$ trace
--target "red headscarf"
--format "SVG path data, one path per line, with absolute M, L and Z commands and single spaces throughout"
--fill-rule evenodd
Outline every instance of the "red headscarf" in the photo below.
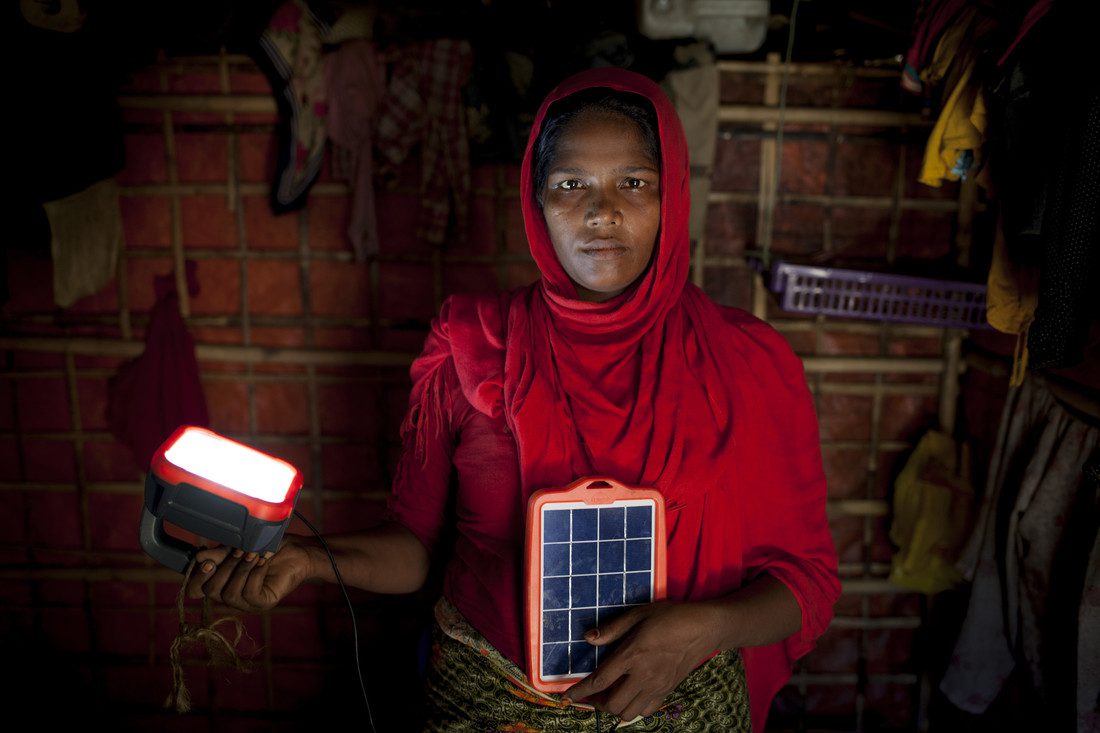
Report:
M 406 426 L 424 435 L 438 404 L 438 366 L 452 356 L 465 397 L 481 413 L 503 415 L 517 442 L 524 500 L 538 489 L 563 486 L 585 475 L 608 475 L 626 483 L 660 489 L 668 511 L 668 594 L 674 601 L 722 597 L 762 572 L 769 572 L 790 587 L 803 609 L 802 631 L 781 644 L 744 651 L 755 728 L 761 731 L 771 699 L 789 675 L 791 661 L 805 652 L 827 626 L 838 590 L 835 553 L 825 519 L 825 493 L 815 417 L 800 363 L 776 331 L 744 312 L 720 308 L 687 280 L 689 255 L 689 166 L 683 129 L 671 103 L 655 83 L 634 73 L 611 68 L 586 71 L 569 78 L 549 94 L 538 113 L 525 154 L 521 180 L 521 202 L 529 245 L 543 277 L 530 287 L 496 297 L 454 296 L 446 302 L 423 355 L 413 366 L 413 408 Z M 655 107 L 660 147 L 661 226 L 652 262 L 635 285 L 604 303 L 582 302 L 558 260 L 533 189 L 533 146 L 551 103 L 593 86 L 638 94 Z

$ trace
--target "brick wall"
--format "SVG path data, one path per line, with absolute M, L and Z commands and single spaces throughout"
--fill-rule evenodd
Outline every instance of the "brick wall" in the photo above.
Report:
M 416 167 L 407 167 L 394 189 L 379 194 L 381 253 L 363 264 L 354 261 L 345 238 L 348 190 L 325 169 L 301 211 L 273 217 L 266 200 L 275 154 L 275 112 L 146 110 L 128 105 L 122 211 L 126 243 L 118 279 L 101 292 L 61 312 L 52 304 L 49 255 L 9 251 L 12 297 L 4 312 L 5 358 L 0 382 L 0 634 L 36 674 L 15 689 L 63 715 L 89 708 L 133 728 L 291 729 L 360 710 L 351 658 L 351 626 L 338 589 L 307 585 L 270 613 L 244 618 L 258 666 L 251 674 L 209 671 L 192 655 L 186 665 L 196 711 L 180 719 L 159 709 L 171 683 L 166 657 L 176 629 L 178 577 L 148 561 L 136 543 L 143 471 L 105 429 L 107 383 L 120 364 L 138 352 L 154 299 L 153 277 L 172 273 L 180 260 L 195 261 L 202 291 L 188 303 L 187 321 L 199 347 L 201 375 L 214 429 L 294 462 L 308 478 L 299 508 L 326 533 L 355 529 L 377 521 L 392 474 L 408 384 L 406 369 L 443 297 L 450 292 L 515 287 L 536 277 L 524 240 L 517 200 L 518 170 L 508 165 L 476 168 L 466 241 L 438 249 L 416 239 Z M 957 236 L 958 188 L 929 189 L 915 183 L 927 127 L 915 121 L 788 121 L 781 151 L 771 129 L 745 112 L 769 106 L 778 76 L 765 64 L 728 64 L 722 74 L 722 102 L 735 113 L 721 128 L 706 237 L 694 257 L 693 276 L 717 301 L 754 310 L 774 323 L 803 357 L 819 414 L 833 528 L 846 585 L 835 623 L 777 700 L 773 724 L 845 730 L 913 730 L 920 699 L 922 602 L 884 582 L 891 554 L 886 513 L 891 482 L 916 438 L 938 422 L 944 343 L 958 336 L 933 328 L 789 316 L 764 295 L 745 260 L 768 242 L 772 255 L 880 268 L 911 258 L 929 263 L 957 259 L 968 244 Z M 435 589 L 389 599 L 354 592 L 372 705 L 381 730 L 396 730 L 417 699 L 417 651 Z M 247 59 L 169 59 L 136 75 L 127 94 L 169 94 L 171 99 L 270 94 L 267 83 Z M 788 103 L 792 109 L 899 111 L 903 106 L 894 76 L 813 69 L 792 75 Z M 760 183 L 779 154 L 783 176 L 775 194 Z M 52 703 L 55 683 L 75 702 L 70 707 Z

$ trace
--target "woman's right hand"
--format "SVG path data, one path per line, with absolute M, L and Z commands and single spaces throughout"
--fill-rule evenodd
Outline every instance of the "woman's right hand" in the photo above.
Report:
M 313 576 L 313 550 L 310 538 L 294 535 L 286 535 L 279 550 L 269 558 L 260 557 L 253 553 L 244 553 L 238 549 L 218 547 L 199 551 L 196 556 L 196 566 L 187 587 L 187 593 L 190 598 L 208 597 L 213 601 L 241 611 L 260 612 L 274 607 L 287 595 Z

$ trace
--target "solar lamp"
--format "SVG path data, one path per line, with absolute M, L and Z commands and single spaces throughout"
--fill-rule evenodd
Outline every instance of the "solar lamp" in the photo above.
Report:
M 140 541 L 145 552 L 163 565 L 183 573 L 199 548 L 165 532 L 164 524 L 168 523 L 226 546 L 263 555 L 275 552 L 291 519 L 303 482 L 302 474 L 291 464 L 204 428 L 183 425 L 156 450 L 145 482 L 144 505 L 140 528 Z

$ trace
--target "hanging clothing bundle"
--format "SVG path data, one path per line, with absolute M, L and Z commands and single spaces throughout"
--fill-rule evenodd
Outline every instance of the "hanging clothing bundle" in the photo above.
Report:
M 957 567 L 973 583 L 967 614 L 940 689 L 955 706 L 974 715 L 986 712 L 1014 672 L 1039 701 L 1052 730 L 1100 731 L 1097 703 L 1100 692 L 1100 553 L 1097 531 L 1100 503 L 1100 424 L 1081 420 L 1056 400 L 1041 378 L 1032 377 L 1010 392 L 1003 413 L 986 490 L 975 531 Z

